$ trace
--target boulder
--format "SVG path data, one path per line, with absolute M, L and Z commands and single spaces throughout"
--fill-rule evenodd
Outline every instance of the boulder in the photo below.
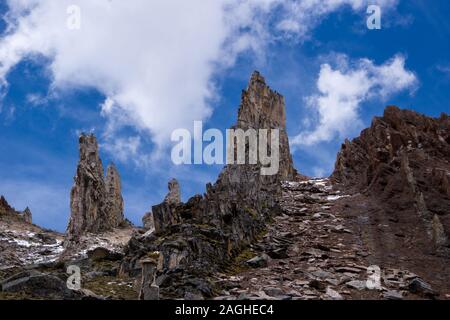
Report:
M 409 282 L 408 288 L 411 293 L 417 294 L 426 298 L 431 298 L 431 299 L 436 297 L 440 294 L 433 290 L 431 286 L 422 279 L 420 278 L 415 278 Z
M 45 274 L 35 271 L 26 271 L 15 275 L 1 282 L 1 290 L 4 292 L 12 292 L 16 293 L 19 292 L 30 295 L 34 297 L 52 299 L 65 299 L 74 297 L 74 293 L 68 289 L 65 282 L 56 276 Z
M 269 262 L 270 258 L 267 254 L 262 254 L 262 255 L 255 257 L 247 261 L 246 264 L 253 268 L 263 268 L 267 267 Z
M 123 254 L 119 252 L 112 251 L 106 248 L 100 247 L 96 248 L 88 251 L 87 254 L 88 258 L 94 261 L 99 261 L 103 260 L 116 261 L 120 260 L 123 258 Z

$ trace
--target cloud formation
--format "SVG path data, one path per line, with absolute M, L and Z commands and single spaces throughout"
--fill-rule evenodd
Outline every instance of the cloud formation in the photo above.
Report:
M 49 67 L 53 89 L 66 90 L 82 87 L 95 88 L 107 97 L 101 113 L 108 119 L 107 133 L 110 137 L 121 126 L 130 125 L 142 133 L 150 135 L 157 148 L 167 142 L 173 129 L 181 127 L 191 127 L 192 121 L 207 119 L 212 113 L 211 100 L 216 95 L 211 80 L 217 70 L 231 66 L 242 52 L 263 52 L 266 45 L 279 37 L 303 38 L 324 16 L 345 7 L 363 13 L 368 0 L 239 0 L 217 0 L 213 1 L 195 0 L 152 0 L 117 1 L 113 0 L 7 0 L 9 10 L 4 18 L 8 27 L 0 39 L 0 88 L 7 88 L 7 75 L 14 66 L 24 59 L 41 57 L 50 62 Z M 67 27 L 68 18 L 72 18 L 73 11 L 66 12 L 71 5 L 79 5 L 81 16 L 81 30 L 72 30 Z M 389 10 L 396 5 L 397 0 L 375 0 Z M 323 73 L 333 73 L 325 68 Z
M 418 82 L 414 73 L 406 69 L 404 56 L 398 55 L 380 65 L 376 65 L 370 59 L 362 59 L 355 61 L 350 61 L 346 55 L 338 55 L 336 69 L 327 63 L 322 65 L 317 82 L 317 87 L 319 94 L 306 98 L 307 105 L 312 109 L 312 119 L 308 119 L 315 127 L 311 130 L 307 130 L 294 137 L 291 142 L 294 147 L 302 145 L 309 146 L 322 142 L 327 142 L 337 138 L 346 138 L 356 130 L 362 127 L 362 121 L 360 117 L 360 107 L 362 103 L 373 98 L 380 98 L 384 100 L 390 96 L 405 90 L 414 90 Z

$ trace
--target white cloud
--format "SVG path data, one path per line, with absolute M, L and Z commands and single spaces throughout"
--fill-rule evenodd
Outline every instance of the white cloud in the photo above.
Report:
M 45 105 L 47 102 L 48 104 L 49 97 L 38 93 L 29 93 L 31 94 L 27 94 L 26 99 L 27 103 L 31 104 L 30 105 L 35 107 Z
M 447 75 L 450 75 L 450 66 L 449 64 L 445 65 L 440 64 L 436 66 L 437 71 L 438 71 Z
M 101 145 L 101 148 L 105 151 L 113 155 L 118 161 L 122 162 L 135 161 L 137 165 L 138 163 L 143 160 L 139 157 L 138 152 L 141 145 L 141 138 L 137 136 L 133 136 L 129 137 L 116 137 L 113 139 L 107 140 L 106 143 Z
M 43 56 L 50 61 L 49 70 L 52 77 L 52 89 L 68 90 L 78 87 L 94 87 L 107 97 L 101 112 L 110 120 L 107 127 L 109 137 L 120 126 L 131 125 L 139 131 L 150 135 L 159 148 L 167 142 L 172 130 L 179 127 L 190 127 L 193 121 L 208 118 L 212 111 L 210 104 L 215 92 L 210 80 L 218 69 L 232 65 L 239 54 L 245 51 L 263 52 L 266 44 L 281 35 L 302 37 L 326 15 L 345 6 L 360 12 L 369 1 L 365 0 L 284 0 L 216 0 L 212 1 L 196 0 L 151 0 L 135 0 L 125 1 L 102 0 L 7 0 L 9 11 L 5 18 L 8 27 L 0 41 L 0 88 L 4 90 L 7 85 L 6 78 L 9 71 L 22 60 L 30 57 Z M 67 28 L 67 7 L 75 4 L 81 8 L 81 30 L 71 30 Z M 379 0 L 388 9 L 396 5 L 397 0 Z
M 376 97 L 384 99 L 394 94 L 407 89 L 413 90 L 417 84 L 417 79 L 414 73 L 405 68 L 405 57 L 398 55 L 381 65 L 375 65 L 371 60 L 361 59 L 352 64 L 346 56 L 340 55 L 337 58 L 339 68 L 335 69 L 329 64 L 322 64 L 317 83 L 319 94 L 307 98 L 307 103 L 312 109 L 317 120 L 315 129 L 302 132 L 292 140 L 292 146 L 307 145 L 313 145 L 320 142 L 329 141 L 337 137 L 342 138 L 363 126 L 360 117 L 360 103 Z

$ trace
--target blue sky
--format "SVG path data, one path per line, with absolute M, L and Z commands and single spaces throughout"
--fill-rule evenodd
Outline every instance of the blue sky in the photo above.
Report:
M 192 1 L 188 8 L 180 2 L 176 14 L 173 7 L 149 5 L 147 1 L 135 0 L 127 2 L 128 8 L 118 1 L 100 1 L 96 8 L 87 1 L 59 1 L 57 6 L 50 1 L 8 1 L 0 3 L 0 13 L 4 18 L 0 23 L 0 131 L 0 191 L 16 209 L 31 208 L 36 224 L 64 231 L 69 217 L 69 195 L 78 158 L 78 136 L 81 131 L 94 132 L 99 138 L 104 165 L 114 161 L 121 172 L 127 217 L 138 225 L 145 212 L 164 198 L 170 177 L 180 180 L 183 199 L 204 191 L 206 182 L 214 182 L 222 166 L 173 166 L 170 162 L 170 133 L 174 128 L 185 127 L 192 130 L 193 120 L 203 120 L 206 128 L 226 129 L 235 123 L 242 89 L 246 87 L 250 74 L 256 69 L 262 73 L 271 87 L 286 97 L 288 135 L 293 143 L 295 165 L 303 174 L 328 176 L 332 171 L 337 151 L 345 138 L 354 138 L 377 115 L 381 115 L 385 106 L 393 104 L 434 116 L 450 111 L 450 19 L 450 2 L 443 0 L 421 1 L 354 1 L 314 2 L 309 7 L 292 0 L 245 1 L 238 5 L 222 0 L 206 5 L 200 1 Z M 380 3 L 382 10 L 382 30 L 368 30 L 366 8 L 369 3 Z M 68 17 L 67 8 L 72 3 L 79 4 L 82 30 L 69 30 L 64 24 Z M 206 11 L 199 18 L 198 10 Z

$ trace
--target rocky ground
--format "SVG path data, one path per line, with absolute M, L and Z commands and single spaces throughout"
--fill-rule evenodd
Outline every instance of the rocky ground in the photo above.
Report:
M 120 262 L 123 257 L 123 250 L 135 228 L 130 227 L 118 228 L 112 231 L 96 234 L 85 234 L 76 246 L 64 247 L 64 235 L 50 230 L 46 230 L 11 215 L 5 216 L 0 216 L 0 299 L 77 299 L 137 299 L 136 280 L 118 276 Z M 81 270 L 81 290 L 77 291 L 69 290 L 66 283 L 69 276 L 67 270 L 69 265 L 78 265 Z
M 361 226 L 364 215 L 355 220 L 351 214 L 350 205 L 359 195 L 345 195 L 333 189 L 328 179 L 299 182 L 285 182 L 283 188 L 282 207 L 284 211 L 283 215 L 276 217 L 263 238 L 240 256 L 227 272 L 217 274 L 217 283 L 224 289 L 216 299 L 220 300 L 249 299 L 275 299 L 290 300 L 319 299 L 393 299 L 450 298 L 449 275 L 445 266 L 440 265 L 443 272 L 447 272 L 446 279 L 436 284 L 441 290 L 440 294 L 417 274 L 404 269 L 405 265 L 401 260 L 377 265 L 376 252 L 372 251 Z M 375 280 L 366 285 L 368 280 L 378 278 L 369 276 L 378 270 L 377 266 L 381 269 L 380 286 L 370 286 Z
M 380 233 L 379 229 L 387 227 L 370 212 L 370 201 L 361 194 L 345 194 L 333 187 L 327 178 L 295 182 L 284 182 L 281 203 L 283 213 L 272 220 L 263 236 L 235 259 L 233 263 L 213 277 L 216 286 L 213 300 L 243 300 L 264 299 L 268 300 L 355 299 L 450 299 L 450 273 L 437 257 L 427 254 L 421 255 L 412 248 L 392 254 L 377 243 L 383 241 L 371 235 Z M 127 227 L 99 234 L 85 234 L 75 248 L 64 251 L 62 235 L 10 217 L 0 222 L 0 240 L 2 264 L 0 271 L 0 282 L 3 288 L 0 299 L 138 299 L 140 276 L 130 277 L 119 272 L 126 245 L 135 229 Z M 82 268 L 82 291 L 67 291 L 67 266 L 74 263 Z M 378 287 L 372 274 L 377 272 L 377 266 L 380 271 L 380 282 Z M 191 295 L 187 299 L 201 299 L 201 295 Z M 405 239 L 406 243 L 413 247 L 413 241 Z
M 63 251 L 63 235 L 53 231 L 43 229 L 37 226 L 27 223 L 20 219 L 10 216 L 0 216 L 0 270 L 9 268 L 13 266 L 23 266 L 31 264 L 38 264 L 56 261 Z

